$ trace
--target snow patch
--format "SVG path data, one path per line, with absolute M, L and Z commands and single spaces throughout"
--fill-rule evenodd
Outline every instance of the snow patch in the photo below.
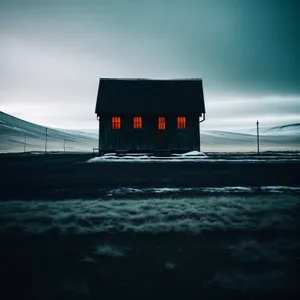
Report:
M 158 194 L 171 195 L 180 195 L 184 196 L 188 193 L 193 194 L 194 196 L 198 195 L 207 194 L 243 194 L 271 193 L 300 193 L 300 187 L 286 186 L 266 186 L 256 187 L 234 186 L 226 186 L 224 187 L 201 187 L 197 188 L 181 187 L 147 188 L 138 188 L 126 187 L 111 189 L 108 190 L 105 196 L 108 197 L 120 197 L 130 196 L 128 197 L 145 195 L 149 196 Z
M 196 161 L 200 159 L 208 158 L 208 156 L 202 152 L 196 151 L 193 151 L 182 154 L 173 154 L 169 157 L 149 156 L 150 155 L 134 153 L 122 156 L 119 156 L 114 153 L 106 153 L 105 155 L 87 160 L 88 163 L 92 163 L 101 162 L 109 160 L 122 161 L 148 162 L 157 161 L 163 162 L 176 161 Z
M 180 155 L 183 157 L 188 156 L 195 156 L 208 157 L 207 155 L 202 152 L 196 151 L 192 151 L 188 152 Z
M 95 248 L 94 253 L 95 255 L 100 256 L 116 258 L 120 258 L 124 256 L 124 254 L 120 248 L 114 245 L 106 244 L 102 245 L 99 245 Z
M 172 262 L 166 262 L 164 266 L 165 266 L 166 269 L 170 270 L 174 270 L 179 267 L 178 266 L 176 263 Z
M 292 260 L 292 253 L 298 253 L 300 246 L 299 242 L 290 241 L 287 239 L 277 239 L 272 242 L 260 242 L 256 240 L 251 239 L 247 239 L 235 244 L 229 246 L 228 249 L 230 251 L 232 258 L 239 261 L 252 262 L 268 261 L 277 262 L 284 262 Z
M 270 192 L 268 191 L 273 192 L 283 193 L 289 191 L 293 191 L 297 192 L 300 191 L 300 187 L 286 186 L 262 186 L 261 189 L 263 191 Z
M 57 201 L 33 201 L 29 202 L 15 201 L 0 202 L 0 232 L 23 234 L 40 234 L 48 232 L 54 232 L 60 234 L 88 234 L 102 232 L 153 233 L 179 232 L 197 234 L 209 231 L 250 231 L 279 230 L 294 231 L 300 229 L 300 200 L 297 195 L 287 194 L 264 194 L 258 195 L 246 194 L 242 196 L 235 195 L 225 196 L 200 196 L 196 198 L 182 198 L 178 199 L 166 198 L 156 198 L 141 200 L 131 200 L 127 199 L 119 200 L 91 200 L 87 201 L 81 200 Z M 95 251 L 100 254 L 107 252 L 117 252 L 121 251 L 106 245 L 101 245 Z
M 80 263 L 87 263 L 92 264 L 96 263 L 96 261 L 93 257 L 87 256 L 84 257 L 79 260 Z

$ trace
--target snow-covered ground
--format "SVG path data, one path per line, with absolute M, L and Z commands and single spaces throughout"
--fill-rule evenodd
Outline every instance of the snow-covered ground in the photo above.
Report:
M 99 157 L 92 158 L 87 161 L 89 163 L 94 163 L 106 161 L 126 161 L 145 162 L 158 161 L 162 162 L 179 161 L 195 161 L 203 159 L 207 159 L 208 157 L 205 153 L 198 151 L 191 151 L 186 153 L 180 154 L 172 154 L 171 156 L 167 157 L 149 156 L 145 154 L 130 154 L 122 156 L 117 156 L 116 154 L 112 153 L 108 153 L 103 156 Z
M 198 234 L 202 232 L 223 231 L 239 231 L 248 232 L 270 230 L 285 230 L 296 231 L 300 229 L 300 202 L 299 195 L 293 193 L 289 194 L 285 193 L 277 194 L 276 193 L 220 196 L 203 196 L 196 198 L 181 198 L 177 199 L 167 198 L 155 198 L 139 200 L 130 200 L 130 196 L 123 200 L 101 200 L 37 201 L 26 202 L 22 201 L 9 201 L 0 203 L 0 232 L 6 232 L 27 233 L 32 234 L 49 232 L 54 230 L 64 234 L 71 233 L 84 234 L 106 232 L 141 233 L 158 233 L 181 232 Z
M 268 136 L 277 135 L 300 135 L 300 123 L 295 123 L 297 124 L 291 124 L 279 126 L 259 126 L 259 133 L 262 135 L 270 135 Z M 237 131 L 237 132 L 255 135 L 257 134 L 257 129 L 255 128 L 247 128 L 249 129 L 245 129 Z
M 180 154 L 173 154 L 167 157 L 149 156 L 145 154 L 144 155 L 134 154 L 130 154 L 122 156 L 119 156 L 113 153 L 109 153 L 99 157 L 95 157 L 87 160 L 87 163 L 117 162 L 143 163 L 158 162 L 162 163 L 179 162 L 208 162 L 213 163 L 226 162 L 231 164 L 236 163 L 240 164 L 243 163 L 256 163 L 258 162 L 271 163 L 275 161 L 279 162 L 283 162 L 300 161 L 300 153 L 296 152 L 291 154 L 287 154 L 263 155 L 257 156 L 257 154 L 245 154 L 237 155 L 233 156 L 228 153 L 223 153 L 219 155 L 215 153 L 211 154 L 206 154 L 202 152 L 196 151 L 191 151 L 191 152 Z
M 35 124 L 25 121 L 4 113 L 0 111 L 0 152 L 24 152 L 25 136 L 26 134 L 26 152 L 29 151 L 39 152 L 45 150 L 46 127 Z M 79 131 L 48 128 L 47 131 L 47 151 L 69 151 L 87 151 L 92 152 L 93 148 L 97 147 L 98 141 L 98 135 L 92 133 Z
M 26 133 L 26 151 L 43 151 L 45 148 L 45 127 L 28 122 L 7 114 L 0 112 L 0 152 L 24 152 L 25 135 Z M 234 132 L 215 130 L 201 130 L 201 150 L 205 152 L 235 152 L 256 151 L 256 128 L 248 129 Z M 65 146 L 66 151 L 92 152 L 93 148 L 97 148 L 98 142 L 98 133 L 97 129 L 83 130 L 73 130 L 48 128 L 48 136 L 47 149 L 50 151 L 63 151 Z M 260 145 L 261 151 L 299 151 L 300 147 L 300 124 L 289 124 L 284 126 L 260 127 Z
M 205 152 L 242 152 L 257 151 L 257 144 L 256 129 L 250 129 L 241 131 L 234 132 L 215 130 L 206 130 L 201 131 L 201 149 Z M 300 130 L 297 131 L 295 128 L 300 128 L 295 126 L 293 131 L 285 131 L 285 127 L 279 130 L 276 126 L 272 134 L 270 134 L 272 127 L 270 127 L 268 131 L 260 130 L 260 151 L 299 151 L 300 147 Z
M 115 188 L 107 190 L 105 197 L 112 198 L 112 199 L 117 196 L 130 197 L 135 194 L 141 195 L 145 194 L 154 196 L 158 194 L 163 194 L 166 196 L 174 196 L 175 193 L 184 196 L 185 193 L 189 192 L 193 192 L 198 194 L 208 194 L 212 195 L 225 194 L 254 194 L 263 192 L 266 193 L 274 193 L 278 194 L 289 193 L 295 193 L 300 194 L 300 187 L 292 186 L 264 186 L 258 187 L 236 186 L 224 186 L 222 187 L 201 187 L 197 188 L 191 187 L 184 187 L 172 188 L 168 187 L 162 188 L 154 188 L 156 187 L 148 188 L 131 188 L 127 187 L 119 188 Z
M 0 292 L 0 299 L 21 299 L 25 296 L 29 299 L 119 299 L 126 295 L 131 299 L 299 299 L 299 256 L 300 202 L 299 195 L 286 193 L 278 194 L 268 193 L 252 195 L 207 196 L 196 198 L 153 198 L 145 200 L 111 200 L 29 201 L 10 201 L 0 202 L 0 273 L 3 283 Z

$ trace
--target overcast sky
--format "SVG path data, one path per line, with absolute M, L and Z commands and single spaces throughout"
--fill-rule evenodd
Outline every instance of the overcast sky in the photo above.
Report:
M 202 128 L 230 128 L 253 127 L 258 118 L 262 125 L 272 125 L 300 123 L 300 1 L 296 0 L 152 0 L 103 0 L 85 1 L 71 0 L 0 0 L 0 110 L 38 124 L 63 128 L 97 128 L 97 121 L 94 113 L 99 77 L 180 78 L 203 78 L 207 117 Z

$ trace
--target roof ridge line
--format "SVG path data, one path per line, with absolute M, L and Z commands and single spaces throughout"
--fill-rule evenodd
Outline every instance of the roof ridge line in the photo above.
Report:
M 137 80 L 147 80 L 156 81 L 154 80 L 161 81 L 196 81 L 202 81 L 202 78 L 194 77 L 196 78 L 137 78 L 139 77 L 133 78 L 121 78 L 103 77 L 98 78 L 101 80 L 126 80 L 130 81 Z

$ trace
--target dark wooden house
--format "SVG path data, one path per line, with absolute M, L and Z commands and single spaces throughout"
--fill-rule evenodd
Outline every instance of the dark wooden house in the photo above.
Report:
M 146 79 L 118 79 L 100 78 L 96 107 L 95 112 L 99 121 L 99 155 L 109 152 L 114 152 L 118 153 L 125 152 L 135 152 L 152 153 L 158 151 L 181 153 L 194 150 L 200 150 L 200 128 L 199 124 L 205 119 L 205 109 L 202 80 L 200 79 L 180 79 L 168 80 Z

